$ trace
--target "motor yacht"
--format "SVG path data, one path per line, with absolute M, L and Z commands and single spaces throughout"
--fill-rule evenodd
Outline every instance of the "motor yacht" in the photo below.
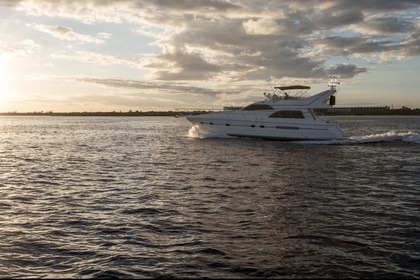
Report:
M 198 115 L 191 115 L 186 117 L 200 132 L 212 135 L 224 135 L 238 137 L 247 137 L 280 140 L 323 140 L 346 139 L 345 134 L 336 123 L 321 119 L 315 114 L 314 109 L 321 108 L 329 108 L 335 105 L 337 89 L 337 85 L 340 83 L 338 77 L 335 76 L 330 78 L 328 85 L 328 89 L 312 96 L 307 96 L 307 91 L 311 88 L 308 86 L 298 85 L 273 87 L 276 91 L 272 93 L 264 93 L 265 99 L 241 108 L 233 107 L 225 107 L 223 111 L 214 112 Z

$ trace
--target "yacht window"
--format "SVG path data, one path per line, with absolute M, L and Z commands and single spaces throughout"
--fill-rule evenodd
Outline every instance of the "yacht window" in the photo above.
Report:
M 311 115 L 314 120 L 317 120 L 316 114 L 314 113 L 312 109 L 307 110 L 309 111 Z
M 299 130 L 300 128 L 299 127 L 295 127 L 283 126 L 276 126 L 277 129 L 286 129 Z
M 274 113 L 269 116 L 271 118 L 304 118 L 304 117 L 301 111 L 291 110 L 284 110 L 282 111 L 278 111 Z
M 263 104 L 251 104 L 241 110 L 273 110 L 273 108 L 271 106 Z

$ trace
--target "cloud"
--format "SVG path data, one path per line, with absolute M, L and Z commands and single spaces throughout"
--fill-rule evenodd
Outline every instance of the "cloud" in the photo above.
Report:
M 305 14 L 304 17 L 307 21 L 312 23 L 311 27 L 313 31 L 317 30 L 335 29 L 362 22 L 364 19 L 364 15 L 361 10 L 339 10 L 332 8 L 323 10 L 316 11 L 312 14 Z
M 18 43 L 11 44 L 7 44 L 3 43 L 0 40 L 0 59 L 4 60 L 8 60 L 13 58 L 14 57 L 27 57 L 32 54 L 38 49 L 41 47 L 41 46 L 30 39 L 26 39 Z
M 202 56 L 198 53 L 190 53 L 180 50 L 176 50 L 176 51 L 163 54 L 154 57 L 154 61 L 149 64 L 146 64 L 145 67 L 157 69 L 155 72 L 155 78 L 158 80 L 197 80 L 208 79 L 212 74 L 221 70 L 220 66 L 209 62 L 202 58 Z
M 384 40 L 381 38 L 377 38 L 369 36 L 351 36 L 347 37 L 341 36 L 332 36 L 319 39 L 315 40 L 314 43 L 324 54 L 332 56 L 345 56 L 357 54 L 378 53 L 392 50 L 398 48 L 394 41 L 390 40 Z
M 408 33 L 415 30 L 415 22 L 393 16 L 391 17 L 373 17 L 369 19 L 357 26 L 355 26 L 356 30 L 360 31 L 361 33 L 368 34 L 382 35 L 395 34 L 403 34 Z
M 203 87 L 192 86 L 161 82 L 149 82 L 136 80 L 118 79 L 107 79 L 88 77 L 73 77 L 69 79 L 80 82 L 90 83 L 112 87 L 117 88 L 121 88 L 141 90 L 149 90 L 157 93 L 158 95 L 163 89 L 165 92 L 180 93 L 186 93 L 204 95 L 213 96 L 217 95 L 222 92 L 217 90 Z
M 330 1 L 333 8 L 339 10 L 357 10 L 378 13 L 376 12 L 381 12 L 398 11 L 405 10 L 413 8 L 418 8 L 418 0 L 404 0 L 394 1 L 372 0 L 361 1 L 343 0 L 337 0 L 335 1 Z M 325 1 L 319 0 L 314 2 L 325 2 Z
M 401 51 L 401 54 L 402 52 L 404 57 L 416 56 L 420 56 L 420 30 L 416 30 L 418 31 L 412 33 L 400 43 L 402 48 Z
M 234 11 L 240 9 L 240 6 L 231 3 L 227 1 L 219 0 L 179 0 L 175 1 L 161 0 L 145 0 L 140 2 L 138 5 L 151 5 L 160 9 L 168 10 L 172 11 L 195 12 L 213 12 L 224 13 Z
M 251 19 L 243 23 L 244 28 L 246 33 L 251 34 L 276 34 L 280 32 L 280 28 L 276 21 L 273 19 L 267 19 L 261 18 L 263 19 Z
M 59 51 L 51 54 L 51 58 L 60 59 L 75 60 L 88 63 L 104 65 L 112 65 L 114 64 L 119 65 L 123 65 L 128 66 L 132 68 L 142 68 L 143 64 L 139 58 L 128 57 L 120 57 L 108 54 L 99 53 L 95 52 L 83 51 L 78 51 L 74 52 L 70 51 Z
M 107 38 L 111 35 L 107 33 L 100 33 L 97 38 L 93 37 L 93 36 L 77 33 L 70 28 L 65 26 L 53 26 L 37 24 L 33 24 L 32 27 L 37 30 L 51 35 L 61 40 L 74 41 L 82 42 L 87 43 L 95 43 L 100 44 L 104 43 L 106 38 Z
M 117 64 L 137 68 L 144 68 L 150 71 L 149 77 L 158 81 L 194 81 L 203 80 L 215 82 L 234 83 L 291 77 L 304 78 L 322 78 L 330 73 L 338 73 L 350 78 L 369 70 L 354 63 L 329 65 L 332 59 L 362 58 L 369 62 L 389 61 L 393 58 L 403 59 L 409 57 L 419 55 L 419 29 L 418 20 L 419 6 L 417 2 L 409 0 L 393 1 L 373 0 L 361 1 L 347 0 L 325 1 L 321 0 L 305 1 L 273 1 L 181 0 L 177 1 L 157 0 L 72 0 L 66 1 L 44 0 L 22 0 L 18 1 L 1 1 L 0 5 L 15 8 L 31 15 L 70 18 L 88 24 L 105 22 L 114 24 L 129 23 L 139 34 L 146 35 L 155 40 L 154 44 L 162 49 L 160 53 L 129 57 L 118 57 L 90 50 L 56 51 L 52 56 L 56 58 L 72 59 L 104 65 Z M 109 32 L 104 32 L 106 36 L 81 34 L 66 26 L 37 24 L 33 27 L 62 40 L 104 44 Z
M 327 71 L 328 75 L 340 75 L 340 77 L 345 78 L 352 78 L 356 75 L 367 71 L 367 69 L 365 68 L 359 68 L 355 65 L 349 64 L 341 64 L 330 67 Z
M 364 67 L 336 65 L 334 71 L 326 65 L 326 61 L 333 58 L 347 58 L 351 57 L 364 58 L 371 63 L 374 57 L 381 63 L 380 53 L 388 57 L 408 57 L 417 52 L 413 45 L 414 41 L 415 22 L 414 18 L 400 19 L 372 17 L 376 12 L 387 11 L 398 13 L 417 6 L 413 2 L 403 1 L 397 4 L 385 4 L 380 1 L 347 1 L 312 1 L 310 6 L 307 2 L 291 1 L 284 1 L 273 3 L 273 7 L 257 7 L 251 18 L 245 11 L 251 7 L 251 1 L 242 1 L 239 15 L 220 17 L 203 16 L 183 20 L 184 28 L 156 42 L 163 50 L 167 50 L 177 55 L 180 61 L 186 55 L 202 56 L 196 60 L 197 64 L 183 64 L 176 73 L 167 69 L 174 66 L 174 55 L 159 55 L 159 64 L 149 64 L 157 77 L 165 79 L 191 78 L 191 80 L 207 78 L 214 79 L 223 75 L 229 75 L 231 81 L 238 81 L 267 78 L 280 79 L 285 77 L 320 78 L 330 72 L 342 71 L 344 77 L 351 77 L 367 71 Z M 204 61 L 211 62 L 211 67 L 198 72 L 193 69 Z M 376 30 L 375 34 L 366 34 L 361 28 Z M 174 52 L 174 49 L 186 49 L 184 53 Z M 404 45 L 410 45 L 409 52 Z

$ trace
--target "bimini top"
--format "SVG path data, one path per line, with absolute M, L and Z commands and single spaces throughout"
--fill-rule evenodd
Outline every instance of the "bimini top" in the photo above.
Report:
M 294 85 L 290 86 L 288 86 L 274 87 L 275 89 L 284 90 L 302 89 L 310 89 L 310 86 Z

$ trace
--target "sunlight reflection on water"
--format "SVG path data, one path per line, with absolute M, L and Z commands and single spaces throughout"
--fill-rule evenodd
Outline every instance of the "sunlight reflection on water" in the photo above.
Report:
M 418 118 L 382 117 L 334 117 L 350 135 L 350 143 L 323 145 L 319 143 L 295 143 L 231 138 L 191 137 L 195 132 L 186 120 L 164 117 L 0 117 L 0 211 L 0 271 L 4 277 L 47 277 L 51 278 L 108 277 L 134 278 L 181 277 L 275 278 L 396 277 L 418 277 L 417 254 L 417 227 L 419 187 L 418 167 L 420 163 L 418 140 L 420 130 Z

